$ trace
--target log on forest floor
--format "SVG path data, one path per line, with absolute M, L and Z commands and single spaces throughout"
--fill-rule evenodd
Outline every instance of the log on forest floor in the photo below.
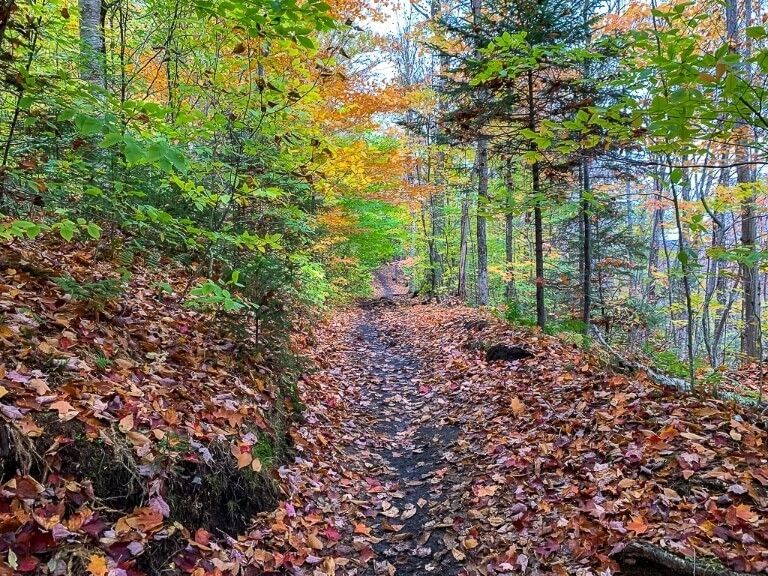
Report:
M 367 310 L 372 310 L 376 308 L 383 307 L 389 307 L 396 306 L 397 302 L 391 297 L 387 296 L 382 296 L 382 297 L 365 300 L 361 301 L 359 305 L 362 309 Z
M 669 376 L 656 371 L 647 366 L 643 365 L 638 362 L 630 360 L 622 355 L 609 344 L 608 344 L 600 330 L 594 329 L 593 332 L 598 343 L 613 357 L 615 366 L 622 370 L 628 370 L 634 372 L 645 372 L 652 381 L 660 385 L 686 392 L 691 392 L 691 386 L 689 382 L 683 379 Z M 751 397 L 729 392 L 721 392 L 716 396 L 723 400 L 735 401 L 740 404 L 763 410 L 768 410 L 768 403 Z
M 615 555 L 622 568 L 622 574 L 637 576 L 747 576 L 746 573 L 731 570 L 724 566 L 716 560 L 709 558 L 703 558 L 695 559 L 682 557 L 651 543 L 639 541 L 632 541 L 620 552 Z

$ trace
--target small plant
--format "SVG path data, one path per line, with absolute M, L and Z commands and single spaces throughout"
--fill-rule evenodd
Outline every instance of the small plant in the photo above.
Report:
M 119 278 L 109 278 L 93 282 L 89 282 L 81 283 L 70 276 L 65 276 L 53 279 L 54 283 L 66 294 L 70 296 L 74 301 L 85 302 L 92 308 L 96 310 L 103 310 L 107 303 L 118 298 L 124 294 L 129 274 L 125 273 Z
M 113 360 L 108 357 L 101 352 L 97 352 L 93 357 L 93 361 L 98 370 L 103 372 L 109 369 L 113 364 Z
M 509 301 L 505 314 L 506 320 L 512 324 L 523 326 L 533 326 L 536 324 L 536 320 L 531 316 L 526 315 L 521 304 L 516 301 Z
M 254 305 L 246 300 L 235 295 L 226 288 L 226 286 L 242 287 L 238 282 L 239 278 L 239 271 L 234 271 L 230 280 L 224 284 L 209 279 L 190 291 L 191 298 L 185 303 L 189 307 L 206 311 L 221 312 L 240 312 L 254 308 Z
M 174 291 L 172 286 L 167 282 L 158 282 L 153 285 L 153 289 L 159 294 L 172 295 Z
M 254 457 L 259 459 L 265 469 L 269 469 L 276 461 L 276 456 L 274 447 L 272 441 L 266 435 L 260 434 L 258 441 L 255 445 L 252 446 L 251 452 Z
M 651 360 L 654 367 L 663 373 L 677 378 L 684 379 L 689 377 L 687 362 L 679 357 L 673 350 L 657 350 L 647 347 L 645 349 Z M 699 359 L 695 359 L 695 367 L 698 371 L 703 368 L 703 362 Z

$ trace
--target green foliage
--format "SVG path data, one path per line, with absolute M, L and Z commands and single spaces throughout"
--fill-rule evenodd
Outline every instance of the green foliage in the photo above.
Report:
M 85 303 L 91 308 L 97 310 L 103 310 L 108 303 L 118 299 L 124 295 L 130 275 L 126 271 L 118 278 L 108 278 L 91 282 L 79 282 L 70 276 L 65 276 L 53 279 L 53 282 L 66 294 L 74 301 Z
M 251 448 L 251 453 L 253 457 L 258 459 L 262 464 L 264 470 L 270 470 L 275 465 L 277 458 L 275 447 L 273 441 L 266 434 L 260 433 L 258 436 L 258 440 Z
M 526 310 L 530 311 L 530 307 L 525 307 L 519 302 L 513 301 L 507 303 L 505 314 L 505 319 L 512 324 L 531 327 L 536 325 L 536 318 L 528 312 Z
M 349 27 L 335 19 L 330 6 L 321 0 L 295 2 L 206 0 L 175 4 L 154 0 L 134 6 L 122 1 L 105 4 L 102 35 L 105 39 L 104 82 L 97 85 L 82 79 L 83 43 L 61 0 L 42 5 L 18 1 L 3 40 L 15 49 L 0 64 L 4 76 L 14 79 L 0 100 L 4 119 L 18 119 L 7 134 L 7 158 L 3 160 L 0 194 L 0 241 L 36 240 L 41 234 L 55 235 L 68 242 L 95 241 L 127 268 L 137 259 L 150 268 L 160 266 L 164 257 L 184 263 L 189 290 L 179 295 L 188 306 L 226 317 L 227 328 L 249 342 L 245 319 L 256 320 L 261 351 L 281 347 L 295 316 L 362 293 L 371 268 L 394 255 L 396 216 L 383 202 L 366 206 L 347 198 L 382 192 L 376 183 L 336 190 L 336 181 L 348 175 L 328 167 L 336 147 L 363 140 L 374 150 L 385 151 L 397 148 L 397 140 L 360 133 L 326 133 L 314 117 L 325 84 L 343 70 L 335 43 L 329 51 L 329 33 Z M 351 219 L 360 218 L 352 238 L 327 243 L 328 250 L 314 249 L 335 232 L 322 225 L 323 214 L 348 201 Z M 75 300 L 92 301 L 101 309 L 119 287 L 109 281 L 81 284 L 68 277 L 56 281 Z M 161 296 L 174 296 L 170 283 L 154 287 Z
M 185 303 L 186 306 L 210 312 L 224 312 L 231 313 L 244 311 L 254 307 L 254 305 L 239 297 L 233 294 L 219 282 L 208 279 L 194 288 L 190 292 L 190 297 Z
M 77 236 L 81 235 L 97 240 L 101 237 L 102 229 L 97 223 L 87 221 L 83 218 L 77 218 L 76 222 L 68 219 L 47 223 L 24 220 L 15 220 L 5 223 L 0 223 L 0 239 L 7 240 L 12 240 L 16 238 L 23 238 L 34 239 L 41 234 L 47 231 L 56 231 L 65 241 L 71 241 Z
M 647 344 L 644 348 L 645 353 L 649 356 L 653 367 L 662 373 L 685 380 L 689 377 L 688 361 L 685 359 L 681 359 L 679 355 L 676 351 L 667 349 L 658 349 Z M 700 359 L 695 359 L 695 366 L 697 370 L 703 369 L 705 363 Z
M 93 357 L 93 361 L 99 371 L 105 371 L 109 369 L 113 364 L 113 360 L 106 356 L 101 352 L 97 352 Z
M 345 199 L 342 204 L 344 208 L 355 220 L 357 229 L 349 235 L 345 245 L 348 253 L 355 256 L 363 266 L 369 269 L 375 268 L 382 264 L 396 259 L 402 252 L 403 247 L 407 239 L 406 217 L 402 209 L 382 201 L 357 198 Z

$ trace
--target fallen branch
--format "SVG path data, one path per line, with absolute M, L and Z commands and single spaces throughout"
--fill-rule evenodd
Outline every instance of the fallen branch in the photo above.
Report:
M 617 362 L 620 368 L 627 369 L 635 372 L 640 371 L 645 372 L 651 380 L 663 386 L 676 389 L 687 392 L 691 390 L 689 381 L 678 378 L 667 376 L 637 362 L 630 360 L 623 356 L 609 344 L 599 330 L 594 329 L 593 333 L 599 344 L 606 349 Z
M 617 556 L 618 562 L 631 573 L 644 574 L 652 573 L 664 576 L 748 576 L 744 573 L 733 571 L 722 565 L 716 560 L 709 558 L 699 559 L 682 557 L 651 543 L 639 541 L 631 541 Z
M 645 372 L 652 381 L 662 386 L 675 389 L 686 392 L 691 392 L 690 382 L 686 380 L 669 376 L 656 371 L 649 367 L 627 358 L 622 355 L 606 341 L 602 333 L 598 329 L 593 329 L 593 334 L 600 345 L 615 359 L 617 366 L 621 369 L 628 370 L 634 372 Z M 759 401 L 758 399 L 730 392 L 718 392 L 717 397 L 724 400 L 734 401 L 740 404 L 754 407 L 768 411 L 768 403 Z

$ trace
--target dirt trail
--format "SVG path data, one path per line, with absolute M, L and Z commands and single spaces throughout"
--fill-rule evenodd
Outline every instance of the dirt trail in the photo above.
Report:
M 317 360 L 322 369 L 312 377 L 311 400 L 318 410 L 307 431 L 318 434 L 317 446 L 335 459 L 317 478 L 332 483 L 316 508 L 333 513 L 335 530 L 319 532 L 336 543 L 336 576 L 499 576 L 509 574 L 594 576 L 621 573 L 659 576 L 703 574 L 702 566 L 718 566 L 706 573 L 724 576 L 768 571 L 768 554 L 762 541 L 768 533 L 768 467 L 765 450 L 768 434 L 736 406 L 658 388 L 643 379 L 610 372 L 598 356 L 587 355 L 565 340 L 521 330 L 465 307 L 423 303 L 419 298 L 394 297 L 392 270 L 379 273 L 376 298 L 355 309 L 340 310 L 319 335 Z M 489 343 L 523 347 L 531 353 L 518 359 L 488 360 Z M 663 558 L 671 558 L 684 569 L 668 569 Z M 719 526 L 729 541 L 711 537 Z
M 410 291 L 407 278 L 404 271 L 404 266 L 408 263 L 405 261 L 396 261 L 378 268 L 374 273 L 374 295 L 378 298 L 394 298 L 407 295 Z
M 456 545 L 451 515 L 448 509 L 451 470 L 450 449 L 459 433 L 456 428 L 443 423 L 433 415 L 430 402 L 425 398 L 427 376 L 415 357 L 389 335 L 377 309 L 359 313 L 352 332 L 353 342 L 348 353 L 348 365 L 355 371 L 353 378 L 368 384 L 361 387 L 358 407 L 360 420 L 371 423 L 370 434 L 360 439 L 349 455 L 357 460 L 366 462 L 370 470 L 372 483 L 381 483 L 380 487 L 374 486 L 373 491 L 380 490 L 379 508 L 371 523 L 374 537 L 381 539 L 374 547 L 378 557 L 361 573 L 366 575 L 393 574 L 408 576 L 434 573 L 447 576 L 463 575 L 460 563 L 449 553 Z

